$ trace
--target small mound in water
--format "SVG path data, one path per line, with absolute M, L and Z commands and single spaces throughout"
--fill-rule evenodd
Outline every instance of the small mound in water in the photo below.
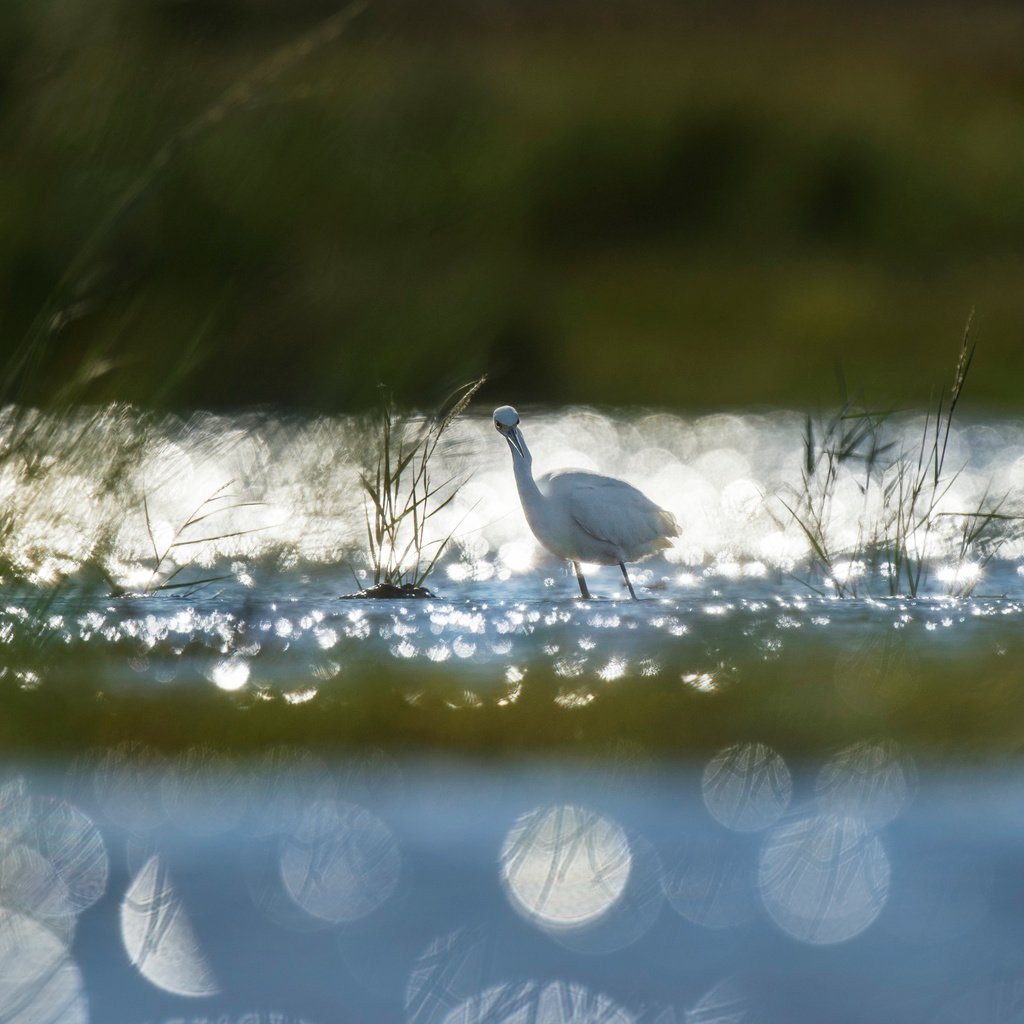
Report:
M 353 594 L 342 595 L 340 599 L 410 599 L 433 599 L 437 596 L 426 588 L 407 583 L 400 586 L 388 583 L 381 583 Z

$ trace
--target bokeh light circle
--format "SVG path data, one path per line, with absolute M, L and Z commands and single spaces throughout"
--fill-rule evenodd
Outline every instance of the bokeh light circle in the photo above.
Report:
M 761 830 L 773 824 L 789 806 L 792 789 L 790 772 L 781 756 L 763 743 L 748 742 L 728 747 L 718 752 L 706 765 L 702 778 L 702 788 L 705 805 L 713 817 L 728 828 L 742 832 Z
M 537 809 L 519 818 L 506 837 L 500 854 L 501 876 L 513 905 L 526 916 L 545 928 L 578 927 L 603 915 L 619 900 L 630 876 L 632 856 L 627 836 L 616 822 L 586 809 L 570 805 L 559 805 Z
M 391 896 L 399 881 L 401 862 L 398 846 L 389 828 L 379 819 L 361 806 L 340 801 L 316 803 L 307 809 L 299 826 L 283 843 L 280 856 L 281 877 L 288 893 L 298 906 L 312 916 L 335 923 L 354 921 L 371 914 Z
M 876 920 L 889 895 L 890 863 L 883 845 L 876 833 L 858 819 L 828 815 L 802 817 L 777 827 L 768 835 L 759 860 L 758 881 L 763 904 L 774 922 L 786 933 L 803 942 L 816 945 L 839 943 L 856 937 Z

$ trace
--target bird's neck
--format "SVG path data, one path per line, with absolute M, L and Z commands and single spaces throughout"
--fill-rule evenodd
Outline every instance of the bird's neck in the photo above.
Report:
M 512 450 L 512 458 L 514 474 L 519 494 L 524 507 L 528 512 L 541 501 L 542 497 L 533 476 L 532 467 L 532 456 L 521 433 L 519 439 L 525 453 L 521 456 L 516 452 Z

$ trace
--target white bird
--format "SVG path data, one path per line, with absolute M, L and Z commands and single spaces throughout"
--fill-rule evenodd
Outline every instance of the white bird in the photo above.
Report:
M 516 484 L 528 524 L 539 542 L 555 555 L 571 561 L 584 599 L 591 597 L 579 563 L 619 564 L 631 597 L 637 599 L 624 563 L 639 560 L 671 546 L 669 538 L 679 535 L 679 527 L 673 515 L 657 505 L 636 488 L 624 481 L 583 470 L 562 470 L 544 474 L 535 481 L 532 470 L 532 456 L 519 429 L 520 417 L 512 406 L 502 406 L 495 410 L 493 416 L 495 428 L 505 437 L 511 453 Z

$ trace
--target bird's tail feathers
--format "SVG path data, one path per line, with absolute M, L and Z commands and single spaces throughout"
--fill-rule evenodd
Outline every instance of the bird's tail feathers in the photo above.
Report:
M 678 522 L 673 514 L 666 510 L 660 510 L 659 516 L 663 525 L 663 533 L 666 538 L 670 537 L 681 536 L 681 531 Z M 667 541 L 665 547 L 672 546 Z

